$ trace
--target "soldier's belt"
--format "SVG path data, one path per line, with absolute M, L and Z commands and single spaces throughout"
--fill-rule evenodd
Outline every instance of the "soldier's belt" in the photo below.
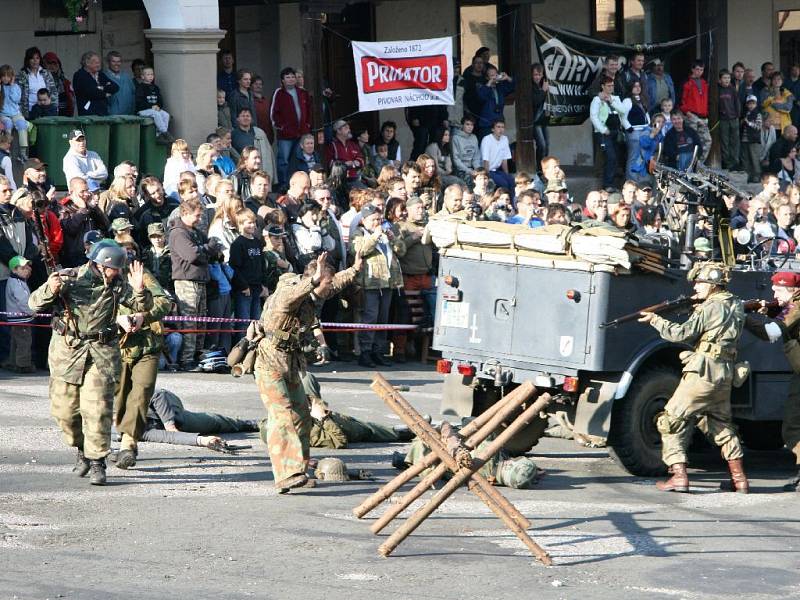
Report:
M 711 342 L 702 341 L 698 345 L 695 351 L 716 360 L 732 361 L 736 360 L 737 352 L 735 349 L 727 349 L 717 344 Z
M 52 321 L 52 328 L 55 333 L 62 336 L 69 335 L 83 341 L 96 341 L 103 344 L 109 344 L 117 341 L 119 337 L 117 327 L 108 328 L 95 332 L 78 332 L 70 330 L 65 321 L 58 317 L 54 317 Z

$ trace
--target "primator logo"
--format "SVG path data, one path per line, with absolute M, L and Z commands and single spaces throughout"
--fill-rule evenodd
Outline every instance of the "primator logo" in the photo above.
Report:
M 361 57 L 362 87 L 364 93 L 383 92 L 410 89 L 426 89 L 434 91 L 443 91 L 447 89 L 447 64 L 445 54 L 423 57 L 391 58 Z

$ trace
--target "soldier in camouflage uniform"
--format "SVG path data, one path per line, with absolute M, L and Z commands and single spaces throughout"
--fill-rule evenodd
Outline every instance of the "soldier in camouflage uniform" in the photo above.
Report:
M 160 356 L 163 346 L 163 332 L 161 319 L 169 313 L 172 304 L 158 281 L 146 268 L 143 274 L 145 286 L 152 298 L 152 308 L 145 312 L 135 312 L 126 306 L 120 306 L 118 314 L 130 316 L 134 323 L 131 331 L 123 335 L 120 342 L 122 357 L 122 369 L 115 396 L 114 407 L 114 421 L 118 431 L 123 434 L 116 464 L 118 468 L 125 469 L 135 466 L 138 452 L 137 445 L 145 430 L 149 402 L 154 391 Z M 128 247 L 128 261 L 133 262 L 135 258 L 135 247 Z
M 694 349 L 680 354 L 684 366 L 681 381 L 655 423 L 662 437 L 662 458 L 672 474 L 671 479 L 656 484 L 661 491 L 689 492 L 689 484 L 687 472 L 687 450 L 694 424 L 722 450 L 722 454 L 728 463 L 734 488 L 737 492 L 748 493 L 748 483 L 742 464 L 743 453 L 740 441 L 732 422 L 730 400 L 737 346 L 744 325 L 745 315 L 741 301 L 725 289 L 730 279 L 730 268 L 720 263 L 705 262 L 696 264 L 688 273 L 688 280 L 694 283 L 695 298 L 701 300 L 687 321 L 681 324 L 672 322 L 653 313 L 643 313 L 639 321 L 652 325 L 664 339 L 674 343 L 692 345 Z
M 301 379 L 304 392 L 310 404 L 310 413 L 312 420 L 310 435 L 310 446 L 316 448 L 344 449 L 351 443 L 369 442 L 386 443 L 411 441 L 413 435 L 407 427 L 387 427 L 374 422 L 362 421 L 341 413 L 331 411 L 321 397 L 319 382 L 312 373 L 306 372 Z M 268 418 L 264 418 L 258 424 L 260 436 L 263 443 L 267 445 Z
M 305 352 L 314 346 L 316 333 L 320 331 L 319 322 L 316 315 L 315 302 L 338 292 L 353 281 L 361 267 L 361 256 L 356 257 L 353 267 L 333 275 L 326 263 L 326 253 L 322 253 L 316 261 L 311 262 L 303 275 L 288 273 L 281 276 L 276 289 L 264 307 L 259 325 L 265 336 L 258 346 L 255 373 L 261 397 L 268 414 L 267 446 L 273 469 L 275 485 L 280 494 L 307 484 L 308 478 L 306 472 L 309 456 L 311 420 L 308 402 L 300 379 L 306 368 Z
M 51 413 L 61 428 L 66 444 L 77 448 L 78 458 L 75 470 L 81 478 L 91 471 L 91 484 L 105 485 L 105 457 L 109 454 L 113 399 L 116 383 L 119 379 L 121 359 L 118 336 L 118 326 L 126 332 L 133 330 L 129 318 L 117 315 L 123 305 L 135 313 L 149 311 L 152 307 L 151 293 L 144 285 L 144 274 L 141 264 L 131 264 L 127 280 L 121 275 L 126 262 L 125 251 L 112 241 L 104 240 L 93 245 L 88 255 L 89 261 L 68 276 L 63 272 L 50 274 L 49 280 L 30 295 L 29 307 L 38 313 L 53 308 L 53 333 L 49 349 Z
M 784 486 L 784 491 L 800 491 L 800 274 L 791 272 L 777 272 L 772 277 L 772 287 L 775 299 L 778 303 L 777 313 L 773 319 L 753 314 L 748 315 L 745 324 L 745 328 L 760 338 L 773 343 L 779 341 L 783 343 L 783 348 L 793 373 L 789 386 L 788 398 L 785 405 L 782 432 L 784 443 L 795 455 L 797 472 L 791 481 Z

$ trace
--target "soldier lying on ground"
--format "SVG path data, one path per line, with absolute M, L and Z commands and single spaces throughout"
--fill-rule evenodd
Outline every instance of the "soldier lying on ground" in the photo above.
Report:
M 546 472 L 538 467 L 533 460 L 524 456 L 512 458 L 503 450 L 493 456 L 477 471 L 491 483 L 496 485 L 519 489 L 531 489 Z M 421 461 L 430 451 L 419 438 L 414 438 L 408 453 L 404 457 L 398 453 L 394 453 L 392 463 L 394 467 L 402 470 Z M 471 454 L 475 456 L 497 436 L 493 434 L 481 443 Z M 435 467 L 430 467 L 419 474 L 420 478 L 427 476 Z
M 326 402 L 322 400 L 320 385 L 314 374 L 306 372 L 301 378 L 304 391 L 309 402 L 312 421 L 310 437 L 311 447 L 320 448 L 342 449 L 353 443 L 367 442 L 386 443 L 411 441 L 413 434 L 404 426 L 388 427 L 372 422 L 361 421 L 347 415 L 330 410 Z M 268 419 L 264 418 L 258 423 L 261 441 L 267 444 L 267 427 Z
M 160 388 L 152 396 L 148 406 L 146 429 L 140 441 L 206 447 L 216 451 L 227 452 L 235 452 L 238 448 L 228 444 L 221 438 L 212 434 L 258 431 L 258 423 L 254 420 L 242 420 L 214 413 L 191 412 L 185 409 L 179 397 L 170 391 Z

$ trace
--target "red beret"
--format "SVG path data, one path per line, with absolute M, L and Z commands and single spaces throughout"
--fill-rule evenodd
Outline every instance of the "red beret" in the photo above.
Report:
M 789 287 L 800 287 L 800 274 L 786 271 L 775 272 L 771 278 L 773 285 Z

